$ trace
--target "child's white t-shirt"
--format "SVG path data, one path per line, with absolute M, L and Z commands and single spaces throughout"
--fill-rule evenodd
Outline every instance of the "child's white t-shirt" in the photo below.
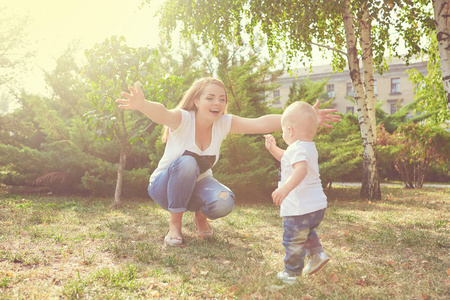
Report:
M 182 116 L 180 125 L 173 131 L 169 129 L 169 135 L 163 156 L 159 162 L 157 167 L 150 177 L 149 182 L 152 183 L 156 177 L 174 161 L 181 156 L 187 150 L 202 156 L 205 155 L 215 155 L 215 160 L 213 165 L 218 161 L 221 143 L 230 131 L 231 125 L 232 115 L 222 115 L 219 120 L 218 120 L 213 123 L 211 143 L 208 148 L 203 151 L 199 149 L 195 142 L 195 111 L 188 111 L 180 109 Z M 198 179 L 199 180 L 207 176 L 212 175 L 211 169 L 209 169 L 201 174 Z
M 284 184 L 291 174 L 293 170 L 293 165 L 298 162 L 303 161 L 307 161 L 307 173 L 305 177 L 299 185 L 291 191 L 283 201 L 280 208 L 280 217 L 302 215 L 323 209 L 327 207 L 327 199 L 325 194 L 324 194 L 320 178 L 318 160 L 318 153 L 314 142 L 297 141 L 288 146 L 281 159 L 281 180 L 278 185 L 280 187 Z

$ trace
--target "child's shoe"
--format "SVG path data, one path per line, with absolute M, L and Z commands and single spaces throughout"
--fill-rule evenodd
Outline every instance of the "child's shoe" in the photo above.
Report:
M 281 271 L 277 274 L 277 278 L 284 282 L 284 283 L 289 284 L 293 284 L 298 283 L 298 278 L 295 276 L 289 276 L 286 271 Z
M 330 259 L 324 252 L 322 252 L 309 256 L 309 259 L 304 269 L 303 270 L 303 274 L 308 275 L 314 274 L 315 273 L 321 269 Z

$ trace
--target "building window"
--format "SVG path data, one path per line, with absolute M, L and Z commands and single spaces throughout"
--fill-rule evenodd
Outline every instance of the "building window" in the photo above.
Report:
M 334 84 L 328 84 L 327 87 L 327 92 L 328 98 L 333 98 L 335 96 L 334 91 Z
M 390 103 L 390 113 L 391 115 L 395 113 L 397 110 L 398 109 L 396 104 L 394 103 Z
M 391 115 L 395 113 L 395 112 L 401 108 L 401 106 L 398 100 L 388 100 L 390 113 Z
M 348 113 L 354 114 L 354 107 L 346 107 L 346 114 L 350 114 Z
M 399 94 L 401 93 L 400 88 L 400 78 L 392 78 L 391 81 L 391 94 Z
M 354 95 L 352 85 L 352 83 L 350 82 L 347 83 L 347 88 L 346 95 L 350 97 L 353 97 Z
M 273 93 L 273 100 L 274 98 L 273 104 L 278 104 L 282 103 L 280 101 L 280 90 L 278 89 L 276 90 L 274 90 Z
M 280 90 L 278 89 L 276 90 L 274 90 L 273 93 L 273 98 L 281 97 L 280 96 Z

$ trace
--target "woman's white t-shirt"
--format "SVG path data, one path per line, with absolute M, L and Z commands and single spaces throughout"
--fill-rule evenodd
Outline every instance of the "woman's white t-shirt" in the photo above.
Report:
M 215 155 L 215 160 L 213 165 L 219 160 L 220 147 L 222 142 L 230 131 L 231 125 L 232 115 L 222 115 L 219 120 L 218 120 L 213 123 L 211 143 L 208 148 L 202 151 L 195 143 L 195 111 L 188 111 L 180 109 L 182 116 L 180 125 L 173 131 L 169 129 L 169 135 L 163 156 L 159 162 L 157 168 L 150 177 L 149 183 L 152 183 L 157 176 L 164 170 L 175 160 L 181 156 L 187 150 L 202 156 L 205 155 Z M 212 175 L 211 169 L 209 169 L 201 174 L 198 179 L 199 180 L 207 176 Z
M 281 180 L 278 185 L 280 187 L 284 184 L 291 174 L 293 170 L 293 165 L 298 162 L 303 161 L 307 161 L 307 173 L 305 177 L 299 185 L 291 191 L 283 201 L 280 208 L 280 217 L 302 215 L 323 209 L 327 207 L 327 198 L 323 191 L 323 190 L 320 178 L 318 160 L 318 153 L 314 142 L 297 141 L 288 146 L 281 159 Z

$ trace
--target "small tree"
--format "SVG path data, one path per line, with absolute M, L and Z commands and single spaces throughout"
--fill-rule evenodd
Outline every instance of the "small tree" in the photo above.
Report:
M 439 56 L 438 43 L 435 36 L 431 34 L 430 39 L 430 45 L 427 54 L 428 59 L 427 70 L 427 74 L 425 75 L 414 69 L 405 71 L 409 74 L 409 79 L 414 85 L 415 97 L 420 100 L 416 102 L 415 109 L 416 113 L 424 114 L 425 113 L 434 113 L 427 121 L 435 125 L 439 125 L 450 119 L 450 112 L 447 108 L 448 103 L 443 83 L 441 67 L 441 60 Z
M 49 72 L 45 72 L 45 81 L 52 91 L 52 95 L 48 101 L 51 108 L 57 111 L 58 115 L 66 120 L 70 120 L 73 116 L 82 116 L 89 108 L 89 103 L 86 98 L 86 96 L 90 91 L 89 86 L 82 74 L 80 66 L 76 62 L 75 58 L 77 53 L 79 50 L 78 45 L 75 43 L 69 45 L 64 51 L 61 56 L 56 59 L 56 64 L 55 69 Z
M 231 55 L 226 50 L 219 53 L 219 59 L 218 76 L 224 83 L 227 89 L 228 99 L 228 111 L 233 114 L 245 117 L 258 117 L 269 112 L 268 104 L 266 101 L 266 95 L 276 89 L 279 86 L 273 81 L 280 75 L 282 71 L 271 71 L 269 70 L 272 65 L 269 61 L 264 61 L 257 55 L 250 53 L 247 57 Z
M 148 99 L 168 103 L 172 99 L 178 99 L 180 87 L 183 80 L 177 77 L 170 77 L 154 80 L 163 76 L 157 66 L 158 52 L 147 48 L 132 48 L 127 46 L 123 37 L 117 37 L 113 36 L 85 53 L 89 63 L 85 68 L 85 73 L 91 84 L 93 91 L 88 96 L 93 110 L 87 113 L 86 116 L 101 138 L 106 140 L 115 139 L 119 142 L 120 146 L 114 204 L 115 208 L 121 205 L 121 201 L 123 177 L 127 158 L 132 149 L 132 144 L 147 130 L 154 128 L 156 124 L 138 112 L 126 112 L 117 108 L 115 100 L 121 97 L 120 93 L 127 90 L 130 85 L 135 82 L 142 82 L 142 88 L 148 92 Z
M 328 81 L 327 79 L 323 79 L 319 81 L 315 82 L 310 80 L 309 78 L 306 78 L 299 83 L 293 82 L 293 83 L 289 90 L 290 90 L 287 102 L 286 101 L 285 107 L 289 106 L 292 103 L 296 101 L 304 101 L 312 105 L 314 105 L 317 99 L 322 103 L 321 108 L 325 107 L 323 104 L 330 100 L 327 96 L 325 89 L 325 87 Z
M 413 122 L 410 122 L 399 127 L 397 131 L 393 134 L 389 134 L 381 124 L 378 128 L 379 133 L 378 144 L 384 151 L 394 155 L 394 164 L 395 168 L 399 173 L 404 183 L 407 188 L 422 188 L 426 176 L 432 165 L 438 165 L 448 163 L 448 157 L 450 157 L 450 134 L 442 128 L 422 124 L 420 125 Z
M 219 181 L 226 183 L 237 194 L 245 195 L 251 198 L 256 198 L 272 190 L 277 177 L 277 167 L 270 154 L 264 150 L 264 140 L 262 136 L 246 135 L 229 135 L 223 142 L 221 153 L 221 158 L 214 168 L 215 175 Z M 230 51 L 223 51 L 218 55 L 219 61 L 218 74 L 226 86 L 228 97 L 228 112 L 238 116 L 254 118 L 271 112 L 265 99 L 267 94 L 271 94 L 278 85 L 273 82 L 281 71 L 270 71 L 271 63 L 261 59 L 256 55 L 235 55 L 230 55 Z
M 427 120 L 435 115 L 438 111 L 433 111 L 414 116 L 409 115 L 414 109 L 423 99 L 423 96 L 417 98 L 412 102 L 404 106 L 399 109 L 393 114 L 388 114 L 383 110 L 381 108 L 382 102 L 380 101 L 376 106 L 377 124 L 383 124 L 383 128 L 390 133 L 395 132 L 399 126 L 409 122 L 417 123 L 422 121 Z

